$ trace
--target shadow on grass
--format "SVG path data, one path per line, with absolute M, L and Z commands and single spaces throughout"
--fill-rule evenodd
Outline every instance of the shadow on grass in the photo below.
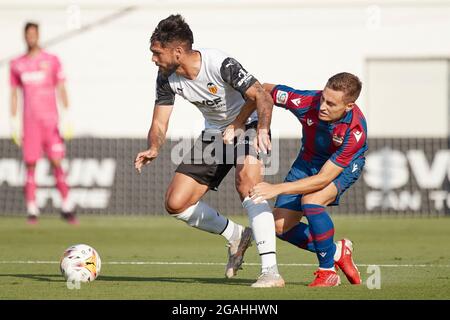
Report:
M 181 283 L 188 283 L 192 284 L 196 283 L 211 284 L 244 286 L 249 286 L 256 280 L 252 279 L 241 279 L 237 278 L 233 279 L 217 278 L 189 277 L 147 277 L 125 276 L 105 276 L 101 275 L 94 281 L 99 282 L 158 282 Z M 54 282 L 64 282 L 66 281 L 60 274 L 0 274 L 0 277 L 13 277 L 29 279 L 37 281 Z M 290 282 L 289 285 L 307 285 L 307 282 Z
M 0 274 L 0 277 L 12 277 L 29 279 L 38 281 L 53 282 L 66 282 L 66 281 L 61 275 L 55 274 Z

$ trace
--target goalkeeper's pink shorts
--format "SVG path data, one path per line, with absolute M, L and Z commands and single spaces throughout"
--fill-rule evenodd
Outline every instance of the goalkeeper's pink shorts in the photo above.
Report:
M 34 121 L 25 121 L 23 131 L 23 158 L 26 164 L 36 163 L 42 157 L 42 151 L 44 151 L 48 158 L 52 160 L 59 160 L 65 157 L 65 149 L 64 142 L 59 132 L 58 125 L 56 121 L 43 121 L 36 120 Z

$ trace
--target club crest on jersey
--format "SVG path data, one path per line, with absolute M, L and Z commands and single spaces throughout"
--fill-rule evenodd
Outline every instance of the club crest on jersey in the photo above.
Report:
M 276 103 L 281 104 L 286 104 L 288 97 L 288 93 L 284 91 L 280 90 L 278 90 L 276 96 Z
M 45 70 L 49 69 L 50 65 L 51 64 L 47 61 L 42 61 L 39 63 L 40 69 Z
M 333 142 L 333 143 L 335 146 L 339 146 L 343 144 L 344 138 L 343 136 L 339 136 L 336 134 L 334 134 L 332 138 Z
M 218 90 L 217 86 L 211 82 L 210 81 L 207 85 L 207 87 L 210 93 L 215 94 L 217 94 Z

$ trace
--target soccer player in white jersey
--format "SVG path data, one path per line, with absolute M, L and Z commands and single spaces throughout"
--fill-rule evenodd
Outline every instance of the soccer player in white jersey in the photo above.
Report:
M 156 98 L 151 127 L 148 134 L 148 149 L 137 154 L 134 167 L 140 172 L 142 167 L 156 158 L 164 142 L 176 94 L 181 96 L 198 107 L 205 119 L 205 128 L 197 142 L 178 167 L 165 195 L 165 207 L 169 214 L 195 228 L 223 236 L 228 242 L 228 262 L 225 272 L 227 279 L 235 276 L 243 261 L 244 254 L 251 242 L 253 235 L 261 261 L 261 274 L 251 287 L 283 287 L 285 283 L 277 268 L 275 234 L 273 214 L 267 201 L 256 204 L 249 196 L 249 191 L 254 185 L 262 180 L 261 175 L 262 164 L 258 158 L 258 152 L 268 153 L 271 148 L 269 133 L 272 108 L 271 99 L 254 76 L 247 72 L 238 61 L 219 50 L 213 49 L 192 50 L 193 35 L 189 26 L 180 15 L 172 15 L 159 22 L 150 39 L 152 56 L 152 60 L 159 68 L 157 80 Z M 236 167 L 235 179 L 236 189 L 247 212 L 251 228 L 245 227 L 225 217 L 200 199 L 211 189 L 215 190 L 233 166 Z M 257 109 L 246 122 L 246 131 L 239 139 L 235 138 L 227 145 L 222 139 L 222 135 L 225 130 L 233 127 L 233 122 L 240 123 L 241 119 L 236 119 L 246 101 L 256 101 Z

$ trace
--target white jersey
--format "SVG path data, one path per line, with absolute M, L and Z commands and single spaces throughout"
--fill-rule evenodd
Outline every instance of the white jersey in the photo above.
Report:
M 216 49 L 200 49 L 201 59 L 201 67 L 198 75 L 193 81 L 173 73 L 167 77 L 160 72 L 157 81 L 155 105 L 173 105 L 174 103 L 176 94 L 181 96 L 198 107 L 205 119 L 205 129 L 216 129 L 222 131 L 236 118 L 245 102 L 244 96 L 247 89 L 253 85 L 257 80 L 242 67 L 240 63 L 223 52 Z M 247 121 L 247 123 L 257 120 L 256 112 L 255 111 Z

